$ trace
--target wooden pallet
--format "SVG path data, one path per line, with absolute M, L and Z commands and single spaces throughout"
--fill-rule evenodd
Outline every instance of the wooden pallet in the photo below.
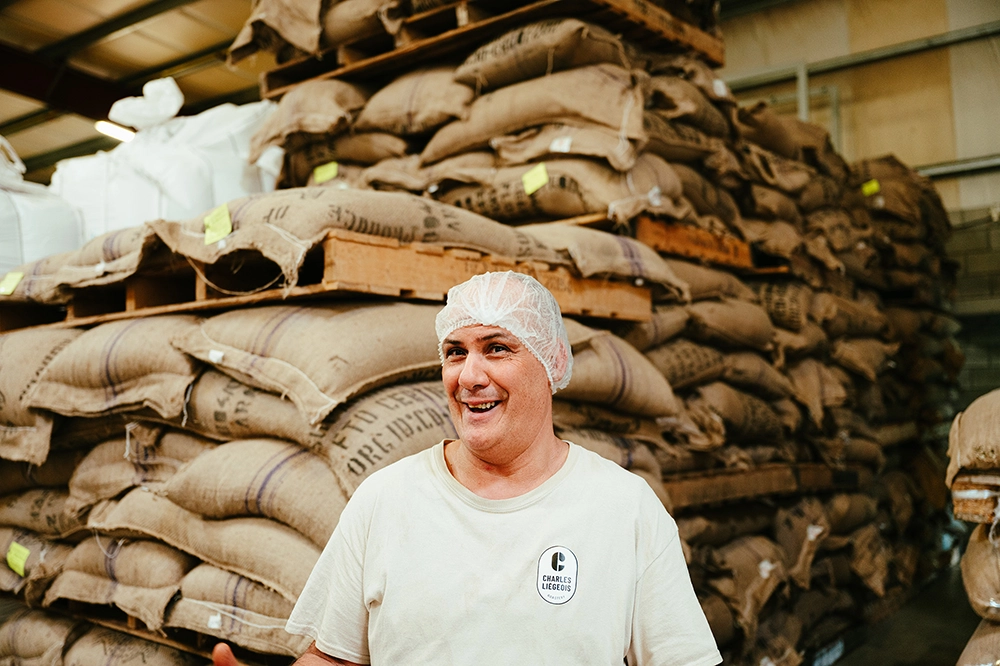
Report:
M 991 473 L 965 473 L 957 475 L 951 486 L 951 495 L 954 515 L 957 519 L 969 522 L 980 523 L 990 523 L 994 521 L 998 506 L 998 497 L 1000 497 L 1000 471 Z
M 508 11 L 495 14 L 495 0 L 462 0 L 405 18 L 396 36 L 377 35 L 285 63 L 265 73 L 261 80 L 261 97 L 277 100 L 296 85 L 308 80 L 336 78 L 369 82 L 374 78 L 410 70 L 415 66 L 446 57 L 463 58 L 486 41 L 518 26 L 551 17 L 568 16 L 591 21 L 623 36 L 632 42 L 654 49 L 693 50 L 703 55 L 711 64 L 724 65 L 723 41 L 677 19 L 664 9 L 646 0 L 537 0 Z
M 575 277 L 566 267 L 539 262 L 520 261 L 462 249 L 449 249 L 421 243 L 403 244 L 396 240 L 339 230 L 331 232 L 307 263 L 319 264 L 314 272 L 308 265 L 300 273 L 300 284 L 290 289 L 272 288 L 233 296 L 232 289 L 222 290 L 206 266 L 170 278 L 136 275 L 115 286 L 80 290 L 64 308 L 35 306 L 36 320 L 26 318 L 23 303 L 0 304 L 0 332 L 31 326 L 80 327 L 143 316 L 219 310 L 310 297 L 346 297 L 361 294 L 443 302 L 449 288 L 483 272 L 511 270 L 534 276 L 553 293 L 564 314 L 603 319 L 645 321 L 651 317 L 651 290 L 625 282 Z M 254 274 L 254 267 L 243 267 Z
M 871 483 L 872 473 L 864 468 L 835 469 L 819 463 L 799 463 L 795 464 L 768 464 L 751 470 L 733 469 L 678 475 L 664 479 L 664 487 L 670 498 L 675 510 L 702 507 L 716 504 L 777 495 L 790 495 L 831 491 L 855 491 Z

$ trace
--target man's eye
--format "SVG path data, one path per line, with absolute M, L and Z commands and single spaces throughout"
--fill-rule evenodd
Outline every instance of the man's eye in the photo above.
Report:
M 454 347 L 445 350 L 445 356 L 446 358 L 463 355 L 465 351 L 460 348 Z
M 490 347 L 490 351 L 493 353 L 503 353 L 509 351 L 509 350 L 505 345 L 495 344 Z

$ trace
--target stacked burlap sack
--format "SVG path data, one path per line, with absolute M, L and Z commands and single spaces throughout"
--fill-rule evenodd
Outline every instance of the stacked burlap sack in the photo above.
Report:
M 953 419 L 949 435 L 949 459 L 946 481 L 957 503 L 960 497 L 962 505 L 971 509 L 962 513 L 962 519 L 977 521 L 961 559 L 961 569 L 964 586 L 971 606 L 983 619 L 969 641 L 958 662 L 962 666 L 995 662 L 1000 638 L 1000 616 L 997 601 L 1000 597 L 1000 539 L 997 532 L 998 515 L 997 504 L 998 488 L 990 481 L 977 482 L 977 476 L 996 478 L 1000 470 L 1000 418 L 1000 388 L 980 396 Z

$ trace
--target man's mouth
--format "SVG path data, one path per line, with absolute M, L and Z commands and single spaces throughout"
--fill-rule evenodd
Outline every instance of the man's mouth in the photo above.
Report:
M 474 412 L 481 413 L 489 411 L 499 404 L 498 400 L 486 403 L 481 403 L 476 405 L 468 404 L 467 405 L 470 410 Z

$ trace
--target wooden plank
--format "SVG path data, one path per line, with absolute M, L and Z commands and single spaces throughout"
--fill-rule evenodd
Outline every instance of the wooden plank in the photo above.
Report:
M 859 469 L 835 470 L 825 465 L 814 463 L 797 464 L 769 464 L 750 470 L 730 469 L 674 476 L 664 480 L 664 486 L 675 509 L 699 507 L 713 504 L 751 499 L 761 497 L 833 490 L 853 490 L 861 486 L 870 475 Z
M 711 63 L 720 67 L 725 64 L 725 54 L 723 42 L 690 24 L 680 21 L 664 9 L 646 0 L 593 0 L 596 2 L 622 13 L 632 21 L 641 24 L 652 32 L 672 42 L 687 46 L 707 57 Z
M 702 260 L 711 263 L 744 270 L 753 270 L 754 266 L 749 244 L 737 239 L 718 235 L 704 230 L 676 223 L 670 223 L 652 218 L 641 214 L 636 220 L 636 239 L 663 253 Z

